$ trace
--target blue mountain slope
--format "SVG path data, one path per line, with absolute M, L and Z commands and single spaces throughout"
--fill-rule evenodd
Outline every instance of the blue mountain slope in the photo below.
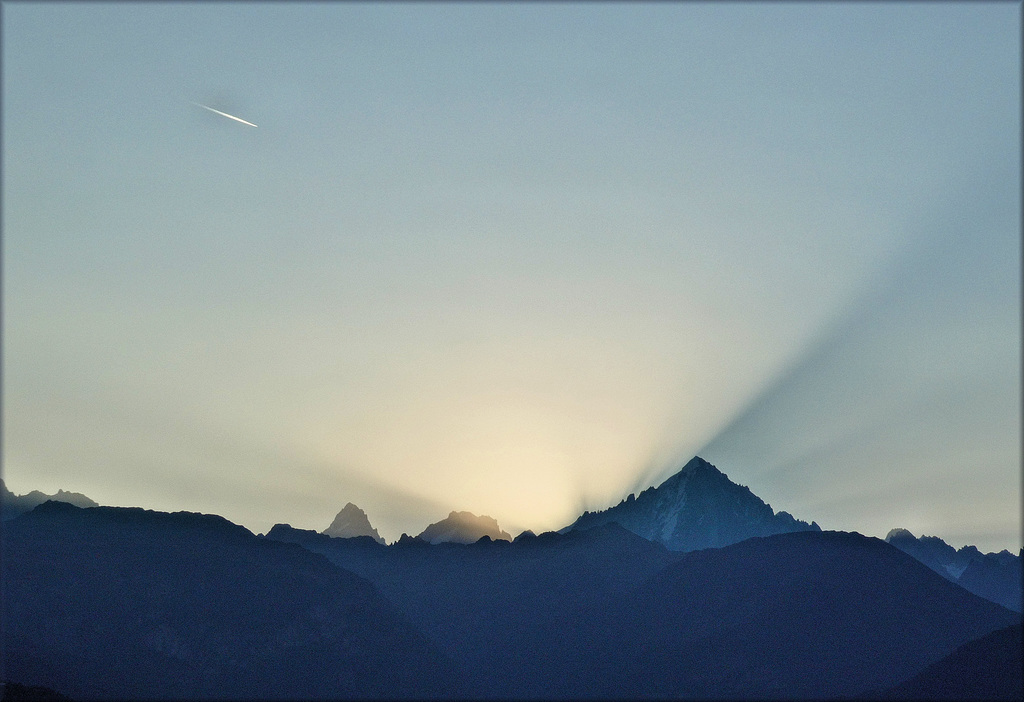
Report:
M 849 532 L 800 532 L 751 539 L 728 547 L 692 552 L 652 577 L 617 611 L 595 619 L 593 636 L 604 636 L 604 658 L 596 667 L 595 687 L 618 697 L 711 697 L 722 698 L 777 697 L 811 699 L 857 696 L 896 684 L 952 652 L 959 645 L 1019 620 L 1017 614 L 969 593 L 883 541 Z
M 460 666 L 473 697 L 567 699 L 610 698 L 812 698 L 854 696 L 895 685 L 970 640 L 1014 621 L 1014 613 L 967 592 L 881 540 L 837 532 L 798 532 L 751 539 L 724 548 L 673 553 L 612 523 L 585 530 L 519 536 L 513 543 L 485 540 L 470 545 L 430 544 L 413 538 L 385 547 L 366 539 L 332 539 L 310 532 L 277 526 L 267 536 L 299 542 L 370 580 Z
M 107 507 L 80 509 L 64 503 L 48 502 L 4 525 L 2 551 L 4 675 L 13 682 L 49 687 L 73 699 L 267 699 L 420 698 L 452 695 L 457 688 L 451 664 L 369 582 L 298 546 L 262 539 L 219 516 Z
M 908 681 L 889 690 L 879 697 L 886 699 L 913 700 L 1019 700 L 1024 698 L 1024 641 L 1022 637 L 1022 623 L 995 631 L 960 647 L 950 655 L 931 665 Z
M 938 537 L 932 536 L 916 537 L 906 529 L 892 529 L 886 537 L 886 541 L 915 558 L 936 572 L 973 593 L 1018 612 L 1024 611 L 1022 580 L 1022 557 L 1004 550 L 999 553 L 982 554 L 975 546 L 965 546 L 957 550 Z
M 60 490 L 56 494 L 48 495 L 36 490 L 24 495 L 16 495 L 8 490 L 2 479 L 0 479 L 0 516 L 3 520 L 12 519 L 33 509 L 44 502 L 51 500 L 68 503 L 80 507 L 95 507 L 99 505 L 90 498 L 82 494 Z
M 746 487 L 733 483 L 728 477 L 702 458 L 694 457 L 677 473 L 655 488 L 649 488 L 635 498 L 631 495 L 614 507 L 598 512 L 586 512 L 562 531 L 591 528 L 598 525 L 613 522 L 646 539 L 660 543 L 673 551 L 688 551 L 729 545 L 752 537 L 799 531 L 820 531 L 818 525 L 797 520 L 785 512 L 776 513 Z

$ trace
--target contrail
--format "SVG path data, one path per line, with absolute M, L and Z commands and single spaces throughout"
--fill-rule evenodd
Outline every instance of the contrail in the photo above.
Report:
M 253 127 L 257 127 L 257 125 L 237 117 L 213 108 L 196 102 L 190 103 L 220 115 Z

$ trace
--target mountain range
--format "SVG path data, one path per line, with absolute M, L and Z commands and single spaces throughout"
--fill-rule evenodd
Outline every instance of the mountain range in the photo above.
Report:
M 301 547 L 258 537 L 221 517 L 183 512 L 170 514 L 133 508 L 98 507 L 86 509 L 51 500 L 4 525 L 2 552 L 4 674 L 15 683 L 47 687 L 73 699 L 248 699 L 421 698 L 452 695 L 460 689 L 452 664 L 368 581 Z
M 938 537 L 930 536 L 916 537 L 907 529 L 893 529 L 886 537 L 886 541 L 920 561 L 939 574 L 976 594 L 1018 612 L 1024 611 L 1022 600 L 1022 573 L 1021 556 L 1012 554 L 1006 550 L 996 553 L 982 554 L 975 546 L 965 546 L 957 550 Z
M 431 524 L 416 537 L 432 544 L 447 542 L 467 544 L 475 542 L 484 537 L 496 540 L 512 541 L 511 535 L 501 529 L 494 518 L 487 516 L 478 516 L 468 512 L 460 512 L 452 511 L 447 518 Z
M 929 666 L 909 680 L 894 687 L 878 697 L 906 700 L 1019 700 L 1024 698 L 1021 670 L 1024 666 L 1024 627 L 1019 623 L 994 631 L 976 640 L 966 643 L 951 654 Z
M 96 507 L 100 505 L 83 494 L 59 490 L 56 494 L 48 495 L 38 491 L 33 491 L 24 495 L 16 495 L 8 490 L 2 479 L 0 479 L 0 517 L 4 520 L 11 519 L 33 509 L 39 505 L 49 500 L 53 500 L 67 503 L 82 507 Z
M 384 540 L 370 523 L 366 513 L 350 501 L 337 515 L 329 527 L 321 533 L 331 537 L 342 538 L 351 538 L 363 536 L 367 536 L 382 544 Z
M 562 530 L 583 529 L 613 522 L 642 537 L 661 544 L 674 551 L 688 551 L 726 546 L 753 537 L 800 531 L 821 531 L 818 525 L 797 520 L 785 512 L 776 512 L 747 488 L 729 480 L 728 476 L 700 457 L 694 457 L 678 472 L 658 486 L 645 490 L 638 496 L 630 495 L 614 507 L 598 512 L 585 512 L 572 524 Z
M 1020 585 L 1020 556 L 953 549 L 936 539 L 894 530 L 885 541 L 854 533 L 826 531 L 773 509 L 697 457 L 665 482 L 602 512 L 586 513 L 561 532 L 523 533 L 513 539 L 491 518 L 455 512 L 416 535 L 386 545 L 363 511 L 349 502 L 324 533 L 277 524 L 263 537 L 214 515 L 74 505 L 52 500 L 3 523 L 2 555 L 4 676 L 18 689 L 45 689 L 74 699 L 347 698 L 599 699 L 933 698 L 973 689 L 976 698 L 996 698 L 1020 687 Z M 996 594 L 1012 605 L 1012 579 L 1016 567 L 1017 611 L 967 587 L 964 576 L 995 564 Z

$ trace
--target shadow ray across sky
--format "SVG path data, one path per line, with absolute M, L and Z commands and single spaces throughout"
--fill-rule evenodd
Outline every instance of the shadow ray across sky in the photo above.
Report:
M 964 525 L 977 515 L 957 514 L 981 489 L 1005 493 L 1004 499 L 1016 501 L 1019 495 L 1020 435 L 1020 224 L 1004 217 L 1020 209 L 1009 204 L 1019 190 L 1019 174 L 1009 169 L 981 180 L 939 205 L 919 236 L 878 279 L 873 286 L 707 442 L 698 453 L 707 459 L 757 477 L 756 493 L 804 519 L 822 519 L 814 508 L 845 492 L 844 511 L 822 527 L 874 530 L 881 535 L 890 527 L 907 526 L 926 531 L 942 521 Z M 939 495 L 908 494 L 901 489 L 899 474 L 907 469 L 932 471 Z M 1012 541 L 1020 528 L 1020 521 L 992 527 Z M 1003 485 L 973 480 L 978 472 L 1006 476 Z
M 506 531 L 555 529 L 665 477 L 698 452 L 778 509 L 824 526 L 881 535 L 895 525 L 956 541 L 969 532 L 989 534 L 979 548 L 1019 545 L 1020 327 L 1020 8 L 1010 4 L 526 4 L 512 6 L 12 3 L 4 6 L 3 475 L 12 491 L 78 491 L 101 503 L 218 513 L 259 532 L 279 522 L 320 530 L 351 500 L 389 540 L 462 509 L 493 516 Z M 192 100 L 260 126 L 256 129 L 188 104 Z

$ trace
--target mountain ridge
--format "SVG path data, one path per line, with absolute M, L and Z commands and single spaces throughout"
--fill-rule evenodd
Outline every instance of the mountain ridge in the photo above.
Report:
M 493 540 L 513 541 L 511 535 L 501 529 L 494 518 L 484 515 L 478 516 L 470 512 L 463 512 L 452 511 L 446 518 L 429 525 L 416 537 L 431 544 L 446 542 L 466 544 L 473 543 L 485 536 Z
M 1013 613 L 964 590 L 882 540 L 846 532 L 796 532 L 753 538 L 725 547 L 678 553 L 637 535 L 613 521 L 588 529 L 520 535 L 512 543 L 484 538 L 473 544 L 429 543 L 414 537 L 384 547 L 365 539 L 334 539 L 280 525 L 266 536 L 299 543 L 371 581 L 462 668 L 474 698 L 503 699 L 850 697 L 897 684 L 970 640 L 1013 621 Z
M 300 546 L 264 539 L 218 515 L 111 507 L 85 509 L 50 500 L 31 511 L 5 523 L 2 553 L 5 676 L 24 685 L 43 685 L 75 699 L 302 699 L 446 697 L 459 688 L 450 662 L 369 581 Z
M 1022 634 L 1022 624 L 1019 622 L 1008 627 L 996 630 L 960 646 L 953 653 L 930 665 L 912 678 L 878 695 L 881 699 L 920 700 L 938 699 L 947 700 L 1020 700 L 1024 691 L 1024 638 Z
M 1022 557 L 1004 550 L 1000 552 L 983 554 L 976 546 L 969 545 L 956 549 L 937 536 L 916 537 L 906 528 L 894 528 L 886 535 L 885 541 L 918 560 L 945 578 L 984 598 L 1002 605 L 1016 612 L 1024 612 L 1024 588 L 1022 584 Z
M 0 479 L 0 517 L 4 520 L 12 519 L 31 510 L 49 500 L 71 504 L 81 508 L 98 507 L 98 503 L 81 493 L 70 492 L 59 489 L 54 495 L 48 495 L 38 490 L 34 490 L 24 495 L 16 495 L 8 489 L 2 479 Z
M 371 524 L 365 512 L 350 501 L 336 516 L 331 525 L 321 533 L 336 538 L 350 538 L 362 536 L 367 536 L 384 545 L 385 541 Z
M 808 524 L 783 511 L 776 513 L 747 487 L 732 482 L 727 475 L 699 456 L 695 456 L 681 469 L 658 486 L 646 489 L 637 496 L 630 495 L 615 506 L 598 512 L 585 512 L 561 532 L 589 528 L 613 521 L 636 534 L 676 551 L 688 551 L 727 546 L 752 537 L 800 531 L 821 531 L 815 521 Z
M 107 507 L 85 509 L 51 500 L 3 525 L 4 645 L 19 683 L 43 685 L 73 698 L 150 698 L 267 697 L 266 690 L 286 698 L 445 697 L 500 699 L 854 697 L 892 688 L 972 640 L 1019 620 L 1019 614 L 973 594 L 891 543 L 858 534 L 808 529 L 753 537 L 725 546 L 680 551 L 644 537 L 611 519 L 583 528 L 496 540 L 486 534 L 469 543 L 407 536 L 388 546 L 365 534 L 347 539 L 279 524 L 261 537 L 219 515 Z M 748 533 L 771 508 L 709 464 L 697 462 L 655 495 L 654 507 L 678 506 L 683 526 L 708 524 L 687 518 L 703 504 L 727 513 Z M 404 676 L 397 688 L 384 679 L 392 666 Z M 467 513 L 478 526 L 497 527 L 496 520 Z M 712 535 L 737 536 L 719 523 Z
M 612 657 L 593 687 L 613 697 L 702 698 L 741 699 L 755 697 L 813 699 L 858 697 L 900 682 L 969 641 L 1015 622 L 1017 614 L 960 588 L 884 541 L 854 532 L 806 531 L 756 537 L 722 548 L 691 551 L 650 578 L 628 601 L 624 613 L 611 612 L 591 626 L 609 641 Z M 651 676 L 651 671 L 675 666 L 674 674 Z M 625 644 L 632 632 L 643 632 L 636 645 Z M 617 640 L 623 642 L 623 654 L 614 653 Z M 678 663 L 680 650 L 688 653 Z

